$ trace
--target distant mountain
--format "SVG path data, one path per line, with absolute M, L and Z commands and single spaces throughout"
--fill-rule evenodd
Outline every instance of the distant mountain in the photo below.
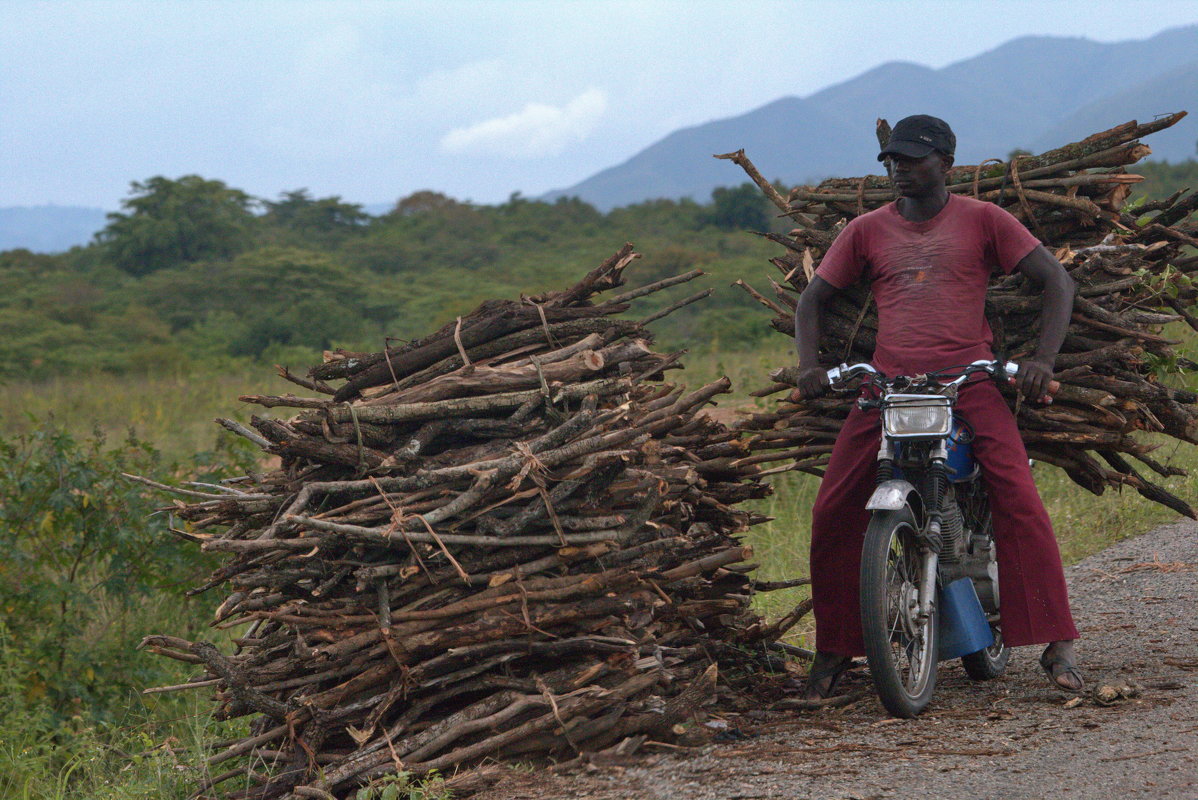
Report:
M 1188 110 L 1192 115 L 1173 127 L 1152 135 L 1144 140 L 1152 147 L 1154 160 L 1181 161 L 1198 155 L 1198 62 L 1198 61 L 1153 77 L 1125 90 L 1090 103 L 1062 119 L 1032 144 L 1034 149 L 1047 149 L 1065 141 L 1072 141 L 1113 124 L 1109 121 L 1136 118 L 1144 122 L 1170 110 Z
M 106 214 L 104 210 L 96 208 L 46 205 L 34 207 L 14 207 L 0 208 L 0 251 L 22 248 L 37 252 L 49 253 L 65 251 L 76 245 L 85 245 L 92 239 L 93 235 L 107 224 Z
M 799 184 L 833 175 L 879 173 L 874 123 L 879 116 L 894 121 L 911 113 L 930 113 L 948 120 L 958 135 L 958 163 L 976 163 L 987 158 L 1004 158 L 1015 147 L 1043 151 L 1134 118 L 1144 121 L 1157 114 L 1189 109 L 1195 115 L 1148 140 L 1157 159 L 1184 160 L 1195 156 L 1198 118 L 1198 25 L 1165 31 L 1149 39 L 1106 44 L 1081 38 L 1021 37 L 972 58 L 937 69 L 906 62 L 890 62 L 804 98 L 785 97 L 748 113 L 673 132 L 623 163 L 600 172 L 575 185 L 546 195 L 546 199 L 576 195 L 605 210 L 656 197 L 707 199 L 715 187 L 743 182 L 739 168 L 711 156 L 742 148 L 768 178 Z

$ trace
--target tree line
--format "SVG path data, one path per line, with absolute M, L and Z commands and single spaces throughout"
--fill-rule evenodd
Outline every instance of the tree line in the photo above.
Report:
M 133 183 L 128 197 L 91 244 L 54 256 L 15 250 L 0 253 L 0 363 L 11 365 L 5 374 L 39 376 L 89 370 L 136 371 L 186 368 L 237 357 L 306 363 L 328 348 L 379 349 L 387 338 L 410 339 L 492 297 L 516 297 L 570 283 L 630 239 L 646 256 L 633 277 L 645 280 L 701 266 L 724 284 L 763 265 L 770 246 L 745 232 L 778 226 L 754 186 L 716 190 L 710 203 L 653 201 L 604 213 L 573 197 L 548 203 L 515 195 L 497 205 L 479 205 L 424 190 L 400 199 L 388 213 L 375 217 L 338 197 L 317 198 L 302 188 L 263 201 L 218 180 L 189 175 L 173 179 L 160 176 Z M 754 338 L 752 308 L 733 292 L 724 292 L 705 308 L 703 333 L 738 339 Z M 682 346 L 700 333 L 694 311 L 673 318 L 666 334 Z
M 717 290 L 710 300 L 665 319 L 658 329 L 668 345 L 678 347 L 751 346 L 767 334 L 764 318 L 730 282 L 768 274 L 775 246 L 748 232 L 786 229 L 752 184 L 716 189 L 708 203 L 655 199 L 604 213 L 575 197 L 545 202 L 514 194 L 505 202 L 487 206 L 419 190 L 399 200 L 385 215 L 373 216 L 336 196 L 320 198 L 301 188 L 270 200 L 256 198 L 219 180 L 188 175 L 173 179 L 159 176 L 131 184 L 130 193 L 91 244 L 54 256 L 15 250 L 0 253 L 0 360 L 7 376 L 39 376 L 100 370 L 120 372 L 183 370 L 245 358 L 304 365 L 330 347 L 377 350 L 387 341 L 413 338 L 493 297 L 518 297 L 569 283 L 629 240 L 645 255 L 633 269 L 632 280 L 644 282 L 700 267 Z M 1146 197 L 1166 196 L 1185 186 L 1198 186 L 1198 162 L 1137 164 L 1147 180 L 1138 187 Z

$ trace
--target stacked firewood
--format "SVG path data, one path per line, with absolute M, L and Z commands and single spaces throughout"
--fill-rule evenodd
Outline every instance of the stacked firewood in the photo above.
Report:
M 1062 262 L 1078 285 L 1071 324 L 1055 369 L 1061 388 L 1050 405 L 1020 402 L 1007 387 L 1030 457 L 1063 468 L 1074 481 L 1098 495 L 1109 486 L 1130 486 L 1145 497 L 1194 518 L 1195 509 L 1145 476 L 1185 474 L 1149 455 L 1168 437 L 1198 444 L 1198 395 L 1161 378 L 1198 366 L 1178 355 L 1164 326 L 1180 322 L 1198 331 L 1198 319 L 1189 311 L 1198 295 L 1192 280 L 1198 269 L 1198 225 L 1193 220 L 1198 194 L 1180 192 L 1164 200 L 1127 206 L 1130 187 L 1143 179 L 1124 168 L 1152 152 L 1139 138 L 1177 123 L 1183 111 L 1142 125 L 1133 121 L 1040 155 L 952 168 L 947 181 L 949 191 L 996 202 L 1018 217 Z M 788 235 L 765 234 L 785 248 L 772 262 L 782 275 L 767 295 L 740 281 L 741 287 L 777 315 L 770 321 L 775 330 L 793 337 L 797 295 L 805 288 L 824 253 L 847 221 L 895 199 L 886 177 L 830 179 L 814 187 L 798 187 L 785 199 L 741 152 L 718 156 L 737 162 L 796 226 Z M 802 401 L 794 391 L 798 369 L 790 365 L 771 374 L 775 383 L 754 393 L 763 397 L 791 390 L 776 406 L 745 421 L 744 428 L 755 433 L 751 463 L 783 462 L 769 472 L 796 470 L 820 473 L 854 398 L 842 395 Z M 997 357 L 1018 361 L 1035 351 L 1041 296 L 1025 278 L 1017 274 L 993 280 L 986 307 Z M 878 316 L 867 284 L 840 293 L 826 310 L 820 362 L 829 365 L 869 361 L 874 348 Z M 885 143 L 890 128 L 879 120 L 878 140 Z
M 690 392 L 662 380 L 682 355 L 654 353 L 645 324 L 708 294 L 702 291 L 638 321 L 625 315 L 632 301 L 701 275 L 696 271 L 597 300 L 620 285 L 634 254 L 629 244 L 572 288 L 518 301 L 489 301 L 428 337 L 377 354 L 335 352 L 305 377 L 280 370 L 307 395 L 244 396 L 249 404 L 297 409 L 290 418 L 253 417 L 250 426 L 220 421 L 278 459 L 279 468 L 220 485 L 187 490 L 171 512 L 187 523 L 177 533 L 229 558 L 197 592 L 223 585 L 230 592 L 215 614 L 216 627 L 238 629 L 234 652 L 169 636 L 149 636 L 145 648 L 204 668 L 181 688 L 212 687 L 220 719 L 255 715 L 247 736 L 221 745 L 197 796 L 228 789 L 227 798 L 345 797 L 389 773 L 451 772 L 489 758 L 525 760 L 618 748 L 624 754 L 649 738 L 662 740 L 715 690 L 718 662 L 778 636 L 801 612 L 767 626 L 750 608 L 749 549 L 737 537 L 762 518 L 733 506 L 766 494 L 739 435 L 699 411 L 730 385 L 726 378 Z

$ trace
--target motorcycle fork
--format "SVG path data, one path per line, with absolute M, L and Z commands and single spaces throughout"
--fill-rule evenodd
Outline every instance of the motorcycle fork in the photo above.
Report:
M 941 511 L 947 479 L 946 471 L 947 443 L 941 439 L 931 454 L 929 470 L 929 496 L 925 505 L 927 510 L 926 529 L 922 548 L 923 566 L 922 582 L 919 591 L 919 608 L 918 615 L 921 621 L 931 616 L 935 600 L 938 575 L 938 562 L 941 543 Z
M 920 551 L 923 563 L 922 579 L 918 591 L 917 619 L 922 622 L 928 619 L 932 612 L 935 600 L 938 575 L 938 563 L 941 544 L 941 508 L 945 491 L 946 477 L 947 442 L 941 439 L 932 451 L 930 459 L 928 489 L 929 497 L 924 498 L 925 519 L 923 529 L 920 533 Z M 893 474 L 895 453 L 891 441 L 883 434 L 878 456 L 877 480 L 879 484 L 891 478 Z

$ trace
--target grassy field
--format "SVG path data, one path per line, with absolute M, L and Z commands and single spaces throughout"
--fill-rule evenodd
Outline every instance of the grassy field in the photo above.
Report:
M 88 435 L 97 430 L 113 441 L 130 433 L 153 444 L 168 460 L 186 462 L 199 452 L 213 451 L 220 430 L 213 420 L 219 416 L 249 419 L 248 407 L 236 401 L 239 394 L 281 392 L 290 384 L 275 376 L 269 367 L 236 363 L 224 371 L 123 376 L 100 374 L 86 377 L 62 376 L 40 381 L 19 380 L 0 384 L 0 426 L 11 435 L 28 431 L 40 421 L 53 420 L 76 435 Z

